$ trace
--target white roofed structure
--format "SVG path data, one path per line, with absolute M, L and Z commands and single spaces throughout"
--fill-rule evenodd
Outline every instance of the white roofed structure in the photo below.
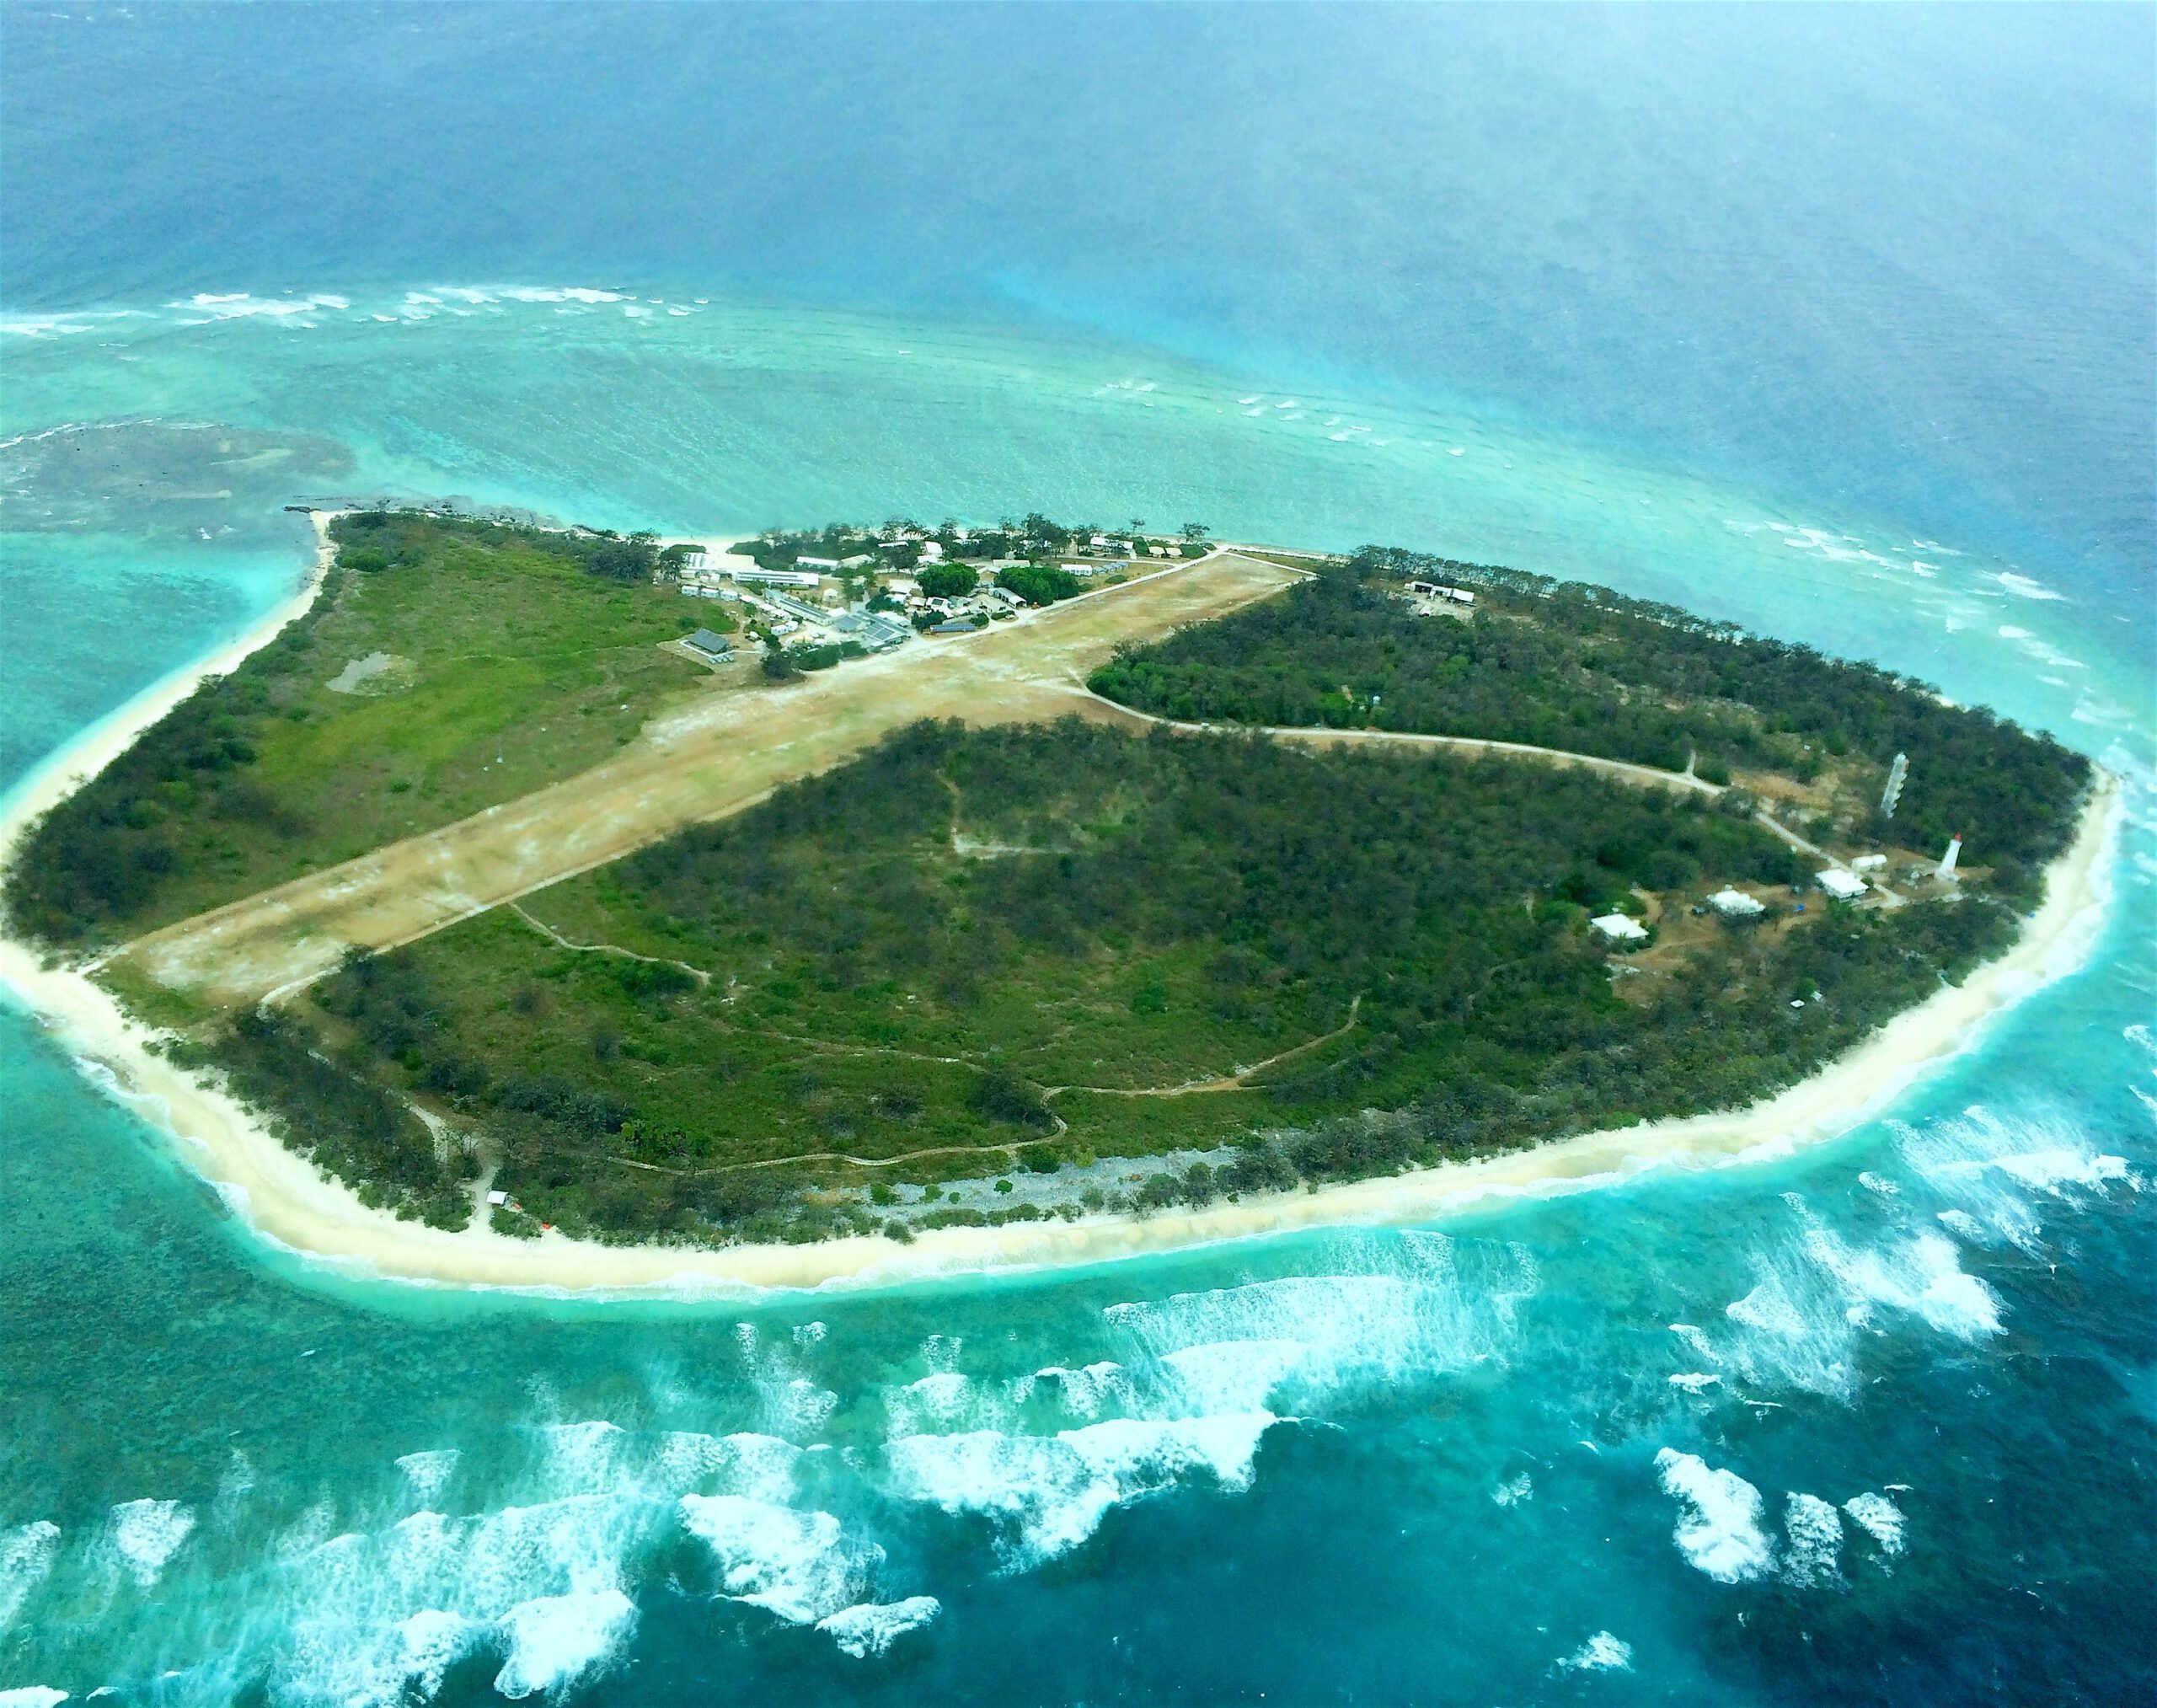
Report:
M 1820 870 L 1816 875 L 1816 883 L 1822 891 L 1836 900 L 1851 901 L 1865 893 L 1869 886 L 1865 881 L 1850 872 L 1833 868 Z
M 1613 913 L 1591 918 L 1589 924 L 1607 939 L 1615 942 L 1632 942 L 1645 941 L 1650 934 L 1640 923 L 1620 913 Z
M 1726 887 L 1707 897 L 1707 905 L 1725 919 L 1756 918 L 1765 911 L 1764 904 L 1754 897 L 1734 888 Z

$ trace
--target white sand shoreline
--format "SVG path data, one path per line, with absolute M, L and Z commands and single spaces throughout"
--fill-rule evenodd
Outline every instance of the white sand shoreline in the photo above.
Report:
M 2085 962 L 2101 931 L 2122 809 L 2115 781 L 2101 771 L 2072 847 L 2047 872 L 2045 901 L 2008 952 L 1894 1020 L 1821 1074 L 1753 1108 L 1578 1136 L 1528 1150 L 1397 1175 L 1146 1218 L 1114 1217 L 924 1231 L 906 1245 L 880 1236 L 721 1249 L 602 1245 L 553 1235 L 527 1242 L 478 1229 L 450 1232 L 401 1221 L 368 1207 L 279 1142 L 232 1097 L 174 1067 L 147 1047 L 158 1035 L 131 1020 L 82 971 L 44 965 L 26 945 L 0 938 L 0 981 L 78 1060 L 110 1073 L 115 1093 L 166 1135 L 264 1242 L 352 1275 L 420 1284 L 605 1298 L 888 1284 L 942 1276 L 1089 1264 L 1330 1224 L 1417 1223 L 1494 1199 L 1582 1190 L 1660 1167 L 1717 1167 L 1837 1137 L 1874 1117 L 1925 1073 L 1969 1047 L 1986 1021 Z M 325 514 L 318 514 L 318 560 L 306 587 L 200 664 L 154 686 L 51 758 L 0 809 L 0 864 L 37 817 L 114 758 L 206 676 L 228 671 L 308 606 L 329 563 Z

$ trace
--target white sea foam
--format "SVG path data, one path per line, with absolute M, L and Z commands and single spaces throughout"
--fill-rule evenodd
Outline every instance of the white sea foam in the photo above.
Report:
M 1558 1668 L 1571 1672 L 1630 1672 L 1633 1652 L 1630 1645 L 1607 1630 L 1599 1630 L 1590 1636 L 1578 1650 L 1558 1661 Z
M 449 1668 L 475 1649 L 489 1628 L 441 1609 L 423 1609 L 399 1623 L 396 1628 L 398 1651 L 389 1670 L 397 1675 L 394 1682 L 400 1691 L 415 1689 L 423 1700 L 432 1698 L 440 1690 Z
M 1842 1510 L 1874 1540 L 1884 1555 L 1891 1557 L 1900 1555 L 1905 1546 L 1906 1517 L 1885 1494 L 1866 1491 L 1844 1502 Z
M 1770 1272 L 1748 1293 L 1725 1307 L 1726 1320 L 1738 1327 L 1710 1347 L 1717 1360 L 1734 1366 L 1750 1383 L 1768 1387 L 1787 1385 L 1823 1395 L 1845 1395 L 1851 1387 L 1850 1327 L 1844 1300 L 1828 1296 L 1809 1269 L 1786 1254 L 1776 1251 L 1758 1260 Z M 1694 1348 L 1711 1346 L 1704 1332 Z
M 498 1622 L 509 1652 L 493 1686 L 500 1695 L 517 1700 L 543 1692 L 555 1694 L 588 1677 L 625 1641 L 634 1627 L 636 1609 L 619 1588 L 534 1598 L 513 1605 Z
M 666 1436 L 652 1459 L 646 1480 L 670 1495 L 688 1491 L 700 1483 L 722 1479 L 731 1491 L 775 1502 L 785 1502 L 794 1493 L 796 1467 L 803 1450 L 794 1443 L 770 1436 L 747 1432 L 719 1438 L 694 1432 L 673 1432 Z
M 552 1491 L 564 1494 L 594 1492 L 618 1486 L 622 1480 L 621 1466 L 629 1437 L 621 1427 L 603 1419 L 544 1427 L 540 1432 L 546 1444 L 546 1475 Z
M 1860 1185 L 1879 1196 L 1888 1197 L 1898 1196 L 1902 1188 L 1893 1181 L 1866 1170 L 1857 1176 Z
M 888 1443 L 886 1451 L 891 1491 L 902 1497 L 931 1503 L 950 1513 L 976 1513 L 998 1520 L 1004 1529 L 1004 1550 L 1014 1565 L 1031 1565 L 1067 1551 L 1091 1536 L 1110 1509 L 1163 1491 L 1200 1474 L 1225 1490 L 1241 1490 L 1250 1486 L 1259 1440 L 1274 1418 L 1259 1412 L 1186 1419 L 1105 1421 L 1052 1436 L 1012 1435 L 993 1431 L 902 1438 Z
M 857 1659 L 884 1653 L 898 1636 L 930 1624 L 941 1612 L 940 1604 L 934 1597 L 913 1596 L 891 1604 L 864 1604 L 848 1608 L 817 1620 L 816 1629 L 832 1636 L 838 1649 Z
M 1533 1486 L 1531 1475 L 1523 1472 L 1491 1491 L 1491 1500 L 1501 1507 L 1515 1507 L 1533 1497 Z
M 1901 1127 L 1898 1148 L 1931 1190 L 1952 1201 L 1953 1209 L 1984 1224 L 1990 1235 L 2010 1241 L 2033 1256 L 2042 1256 L 2042 1208 L 2048 1202 L 2070 1205 L 2121 1186 L 2139 1191 L 2144 1181 L 2124 1159 L 2093 1145 L 2076 1120 L 2061 1112 L 2037 1111 L 2004 1116 L 1974 1106 L 1957 1117 L 1930 1124 L 1923 1129 Z
M 1680 1517 L 1673 1534 L 1676 1545 L 1694 1567 L 1719 1582 L 1733 1583 L 1757 1577 L 1769 1568 L 1771 1548 L 1759 1523 L 1762 1502 L 1758 1489 L 1732 1471 L 1710 1467 L 1699 1457 L 1665 1447 L 1657 1453 L 1656 1462 L 1662 1488 L 1681 1506 Z
M 932 1428 L 949 1427 L 969 1417 L 973 1386 L 966 1373 L 954 1370 L 938 1371 L 903 1386 L 887 1390 L 884 1397 L 894 1434 L 921 1433 Z
M 1712 1373 L 1692 1372 L 1670 1374 L 1667 1379 L 1669 1384 L 1696 1395 L 1703 1393 L 1708 1387 L 1720 1384 L 1721 1379 L 1719 1374 Z
M 854 1600 L 861 1576 L 881 1557 L 881 1550 L 845 1544 L 838 1519 L 826 1512 L 806 1512 L 738 1496 L 686 1496 L 679 1502 L 683 1527 L 707 1545 L 717 1563 L 725 1593 L 733 1599 L 764 1608 L 792 1624 L 812 1623 L 843 1609 Z
M 58 1555 L 62 1535 L 59 1527 L 47 1520 L 37 1520 L 0 1534 L 0 1635 L 10 1629 L 29 1595 L 51 1571 Z
M 2061 593 L 2028 577 L 2011 572 L 1999 572 L 1990 578 L 2007 592 L 2019 597 L 2038 601 L 2058 601 L 2064 597 Z
M 377 1534 L 348 1534 L 330 1539 L 292 1562 L 283 1597 L 297 1611 L 281 1642 L 288 1678 L 308 1682 L 308 1700 L 388 1707 L 405 1700 L 409 1682 L 483 1642 L 508 1644 L 504 1677 L 522 1694 L 551 1689 L 597 1664 L 626 1630 L 629 1559 L 664 1534 L 672 1505 L 628 1492 L 581 1495 L 459 1518 L 420 1512 Z
M 403 1455 L 394 1461 L 397 1469 L 403 1473 L 415 1498 L 423 1505 L 432 1505 L 453 1472 L 460 1457 L 460 1449 L 448 1448 L 421 1451 Z
M 302 297 L 260 298 L 246 292 L 221 293 L 198 293 L 186 302 L 169 304 L 173 308 L 184 308 L 212 319 L 266 318 L 275 322 L 290 320 L 324 309 L 343 310 L 350 308 L 350 299 L 329 293 L 313 294 Z
M 1262 1382 L 1266 1395 L 1277 1386 L 1307 1406 L 1344 1385 L 1422 1379 L 1495 1357 L 1510 1336 L 1513 1310 L 1537 1286 L 1533 1261 L 1523 1249 L 1479 1245 L 1463 1247 L 1442 1234 L 1411 1231 L 1343 1241 L 1335 1256 L 1349 1272 L 1289 1277 L 1109 1308 L 1103 1315 L 1184 1381 L 1218 1384 L 1217 1410 L 1244 1395 L 1238 1410 L 1260 1410 L 1267 1400 L 1247 1396 Z M 1223 1349 L 1175 1364 L 1171 1357 L 1202 1346 Z
M 1793 1492 L 1787 1497 L 1780 1572 L 1785 1580 L 1801 1587 L 1825 1587 L 1841 1582 L 1840 1557 L 1843 1534 L 1840 1517 L 1833 1505 L 1811 1494 Z
M 1802 1208 L 1805 1223 L 1803 1245 L 1813 1261 L 1840 1283 L 1854 1304 L 1881 1304 L 1919 1316 L 1937 1331 L 1971 1341 L 2001 1331 L 2000 1300 L 1982 1279 L 1962 1272 L 1955 1245 L 1939 1234 L 1925 1229 L 1906 1241 L 1889 1240 L 1873 1247 L 1853 1246 Z
M 1205 1342 L 1165 1353 L 1160 1362 L 1174 1373 L 1175 1383 L 1186 1410 L 1202 1415 L 1264 1411 L 1274 1389 L 1311 1357 L 1311 1347 L 1293 1339 Z
M 1057 1383 L 1066 1411 L 1088 1419 L 1096 1418 L 1110 1399 L 1127 1397 L 1130 1389 L 1127 1375 L 1121 1363 L 1104 1359 L 1076 1369 L 1048 1365 L 1020 1381 L 1023 1390 L 1015 1396 L 1022 1402 L 1034 1394 L 1043 1380 Z
M 70 1700 L 70 1692 L 50 1686 L 29 1685 L 0 1689 L 0 1708 L 54 1708 L 54 1705 Z
M 192 1509 L 177 1500 L 142 1499 L 115 1505 L 110 1513 L 112 1543 L 138 1587 L 147 1588 L 155 1584 L 195 1528 L 195 1519 Z
M 1957 1207 L 1939 1212 L 1937 1218 L 1941 1223 L 1960 1237 L 1978 1244 L 1990 1244 L 1994 1232 L 1967 1212 Z

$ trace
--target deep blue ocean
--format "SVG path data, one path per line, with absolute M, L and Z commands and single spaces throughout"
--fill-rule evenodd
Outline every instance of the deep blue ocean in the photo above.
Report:
M 0 1703 L 2122 1703 L 2157 1697 L 2157 9 L 105 5 L 0 3 L 0 788 L 285 596 L 308 554 L 293 499 L 383 491 L 682 533 L 897 514 L 981 521 L 1030 509 L 1330 548 L 1379 539 L 1602 581 L 1910 671 L 2085 747 L 2126 784 L 2105 917 L 2077 961 L 1864 1127 L 1830 1144 L 1464 1213 L 1424 1229 L 1346 1228 L 1068 1272 L 796 1294 L 584 1302 L 400 1288 L 304 1263 L 252 1237 L 156 1127 L 0 999 Z

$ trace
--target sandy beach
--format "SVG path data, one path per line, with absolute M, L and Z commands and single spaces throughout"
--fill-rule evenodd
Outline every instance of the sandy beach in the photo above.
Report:
M 65 1050 L 110 1072 L 117 1095 L 169 1137 L 258 1236 L 272 1244 L 352 1273 L 424 1283 L 604 1295 L 887 1283 L 939 1275 L 1087 1263 L 1329 1224 L 1416 1223 L 1494 1198 L 1583 1189 L 1659 1167 L 1708 1168 L 1834 1138 L 1875 1116 L 1925 1072 L 1969 1047 L 1985 1021 L 2085 961 L 2101 930 L 2120 815 L 2117 786 L 2101 771 L 2072 846 L 2050 869 L 2045 900 L 2011 950 L 1895 1020 L 1822 1073 L 1753 1108 L 1584 1135 L 1505 1155 L 1368 1181 L 1162 1215 L 929 1230 L 905 1245 L 879 1235 L 799 1245 L 697 1248 L 600 1245 L 552 1234 L 532 1242 L 484 1229 L 445 1232 L 375 1212 L 276 1141 L 233 1098 L 177 1069 L 148 1047 L 158 1034 L 129 1019 L 109 994 L 78 971 L 48 965 L 23 944 L 0 940 L 0 977 Z M 327 516 L 315 517 L 324 540 L 308 582 L 249 630 L 193 668 L 160 683 L 84 734 L 26 780 L 0 814 L 0 861 L 39 815 L 103 767 L 207 676 L 228 671 L 308 607 L 328 565 Z

